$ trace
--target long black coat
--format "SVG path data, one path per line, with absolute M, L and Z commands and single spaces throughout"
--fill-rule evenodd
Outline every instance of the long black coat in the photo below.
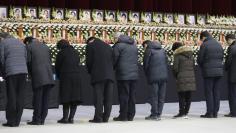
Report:
M 80 59 L 78 51 L 75 50 L 72 46 L 68 45 L 64 45 L 58 54 L 57 54 L 55 66 L 56 72 L 56 74 L 60 81 L 60 101 L 62 104 L 67 103 L 78 103 L 78 104 L 82 102 L 82 92 L 80 78 Z
M 150 42 L 152 43 L 149 43 L 145 51 L 144 58 L 144 62 L 143 66 L 149 83 L 151 83 L 161 81 L 167 81 L 168 77 L 168 63 L 166 54 L 164 49 L 162 48 L 160 43 L 154 42 Z
M 175 50 L 174 55 L 174 60 L 173 69 L 174 75 L 176 79 L 177 83 L 177 90 L 178 92 L 185 91 L 192 91 L 196 90 L 195 72 L 194 69 L 194 61 L 192 49 L 188 47 L 183 46 Z
M 36 40 L 33 41 L 33 42 L 28 45 L 27 44 L 28 67 L 29 73 L 32 79 L 32 85 L 34 89 L 36 89 L 45 85 L 51 85 L 53 88 L 54 83 L 53 76 L 52 64 L 51 59 L 50 50 L 48 46 Z
M 223 76 L 223 64 L 224 52 L 222 47 L 221 44 L 211 37 L 210 37 L 206 39 L 201 46 L 200 49 L 198 56 L 198 60 L 197 60 L 202 70 L 203 76 L 206 77 L 216 77 Z
M 227 53 L 228 53 L 226 58 L 225 67 L 228 72 L 229 80 L 231 83 L 236 83 L 236 42 L 233 43 L 233 44 L 229 46 Z
M 87 45 L 86 48 L 86 64 L 88 71 L 88 72 L 91 76 L 91 82 L 93 83 L 100 82 L 105 80 L 109 80 L 114 81 L 114 74 L 113 63 L 112 52 L 112 48 L 107 44 L 101 40 L 99 39 L 95 39 L 93 43 Z
M 113 49 L 114 59 L 114 65 L 116 72 L 116 79 L 119 80 L 137 80 L 138 78 L 138 50 L 135 42 L 134 39 L 130 38 L 129 36 L 123 35 L 119 37 L 118 42 L 114 45 Z

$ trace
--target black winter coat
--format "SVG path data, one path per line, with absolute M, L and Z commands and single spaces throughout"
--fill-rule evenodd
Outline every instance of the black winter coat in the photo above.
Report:
M 195 72 L 194 69 L 194 61 L 192 49 L 188 47 L 183 46 L 175 50 L 174 55 L 174 60 L 173 69 L 174 75 L 176 79 L 177 83 L 177 90 L 178 92 L 187 91 L 192 91 L 196 90 Z
M 118 42 L 114 45 L 113 49 L 114 61 L 114 65 L 116 72 L 116 79 L 119 80 L 137 80 L 138 78 L 138 49 L 134 40 L 128 36 L 124 35 L 121 35 L 118 40 Z
M 88 71 L 88 72 L 91 76 L 91 82 L 93 83 L 100 82 L 105 80 L 109 80 L 114 81 L 114 73 L 113 64 L 112 49 L 110 46 L 101 40 L 99 39 L 95 39 L 92 43 L 87 45 L 86 48 L 86 64 Z
M 147 78 L 149 83 L 152 83 L 160 81 L 167 81 L 168 77 L 168 63 L 166 54 L 164 49 L 162 48 L 160 43 L 154 42 L 150 42 L 152 43 L 149 43 L 145 51 L 143 63 L 144 63 L 143 65 L 146 75 Z
M 211 37 L 210 37 L 206 39 L 201 46 L 200 49 L 198 56 L 198 60 L 197 60 L 200 67 L 201 67 L 202 71 L 204 77 L 218 77 L 223 76 L 223 64 L 224 52 L 222 47 L 221 44 Z
M 225 63 L 225 67 L 228 72 L 229 80 L 231 83 L 236 83 L 236 42 L 233 43 L 233 44 L 229 46 L 227 53 L 226 61 Z
M 32 85 L 34 89 L 36 89 L 45 85 L 49 85 L 49 86 L 53 87 L 54 84 L 53 75 L 52 65 L 51 58 L 50 50 L 48 46 L 39 42 L 35 40 L 36 41 L 34 41 L 28 45 L 27 44 L 28 67 L 29 73 L 32 79 Z

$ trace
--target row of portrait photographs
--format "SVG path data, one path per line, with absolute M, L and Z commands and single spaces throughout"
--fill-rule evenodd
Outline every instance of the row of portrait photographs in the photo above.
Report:
M 57 19 L 61 20 L 66 19 L 72 19 L 76 20 L 78 19 L 84 21 L 88 21 L 92 20 L 98 22 L 104 21 L 116 22 L 116 21 L 125 23 L 129 21 L 133 22 L 134 23 L 139 23 L 140 21 L 146 23 L 154 22 L 158 23 L 177 24 L 183 25 L 184 24 L 188 24 L 193 25 L 197 23 L 198 24 L 202 24 L 202 25 L 206 23 L 206 15 L 197 15 L 197 17 L 193 14 L 188 15 L 182 14 L 176 14 L 166 13 L 168 14 L 160 13 L 145 12 L 141 13 L 137 12 L 115 11 L 107 10 L 109 11 L 97 10 L 86 10 L 66 9 L 66 10 L 59 8 L 54 9 L 46 8 L 41 8 L 37 10 L 37 8 L 33 7 L 28 7 L 26 11 L 23 8 L 19 7 L 13 7 L 12 16 L 15 18 L 20 19 L 24 17 L 35 19 L 39 18 L 40 19 L 47 19 L 45 20 L 53 19 Z M 7 7 L 0 7 L 0 19 L 3 18 L 7 18 L 8 14 L 8 12 Z

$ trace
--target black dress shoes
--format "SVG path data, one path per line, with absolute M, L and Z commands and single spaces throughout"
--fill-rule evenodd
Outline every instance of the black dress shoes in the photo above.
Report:
M 32 121 L 31 122 L 27 122 L 28 125 L 43 125 L 43 123 L 42 122 Z
M 103 120 L 99 120 L 93 119 L 88 121 L 91 123 L 103 123 Z
M 3 123 L 5 124 L 2 124 L 2 126 L 7 127 L 18 127 L 19 125 L 7 123 Z
M 56 121 L 59 123 L 64 124 L 68 124 L 68 119 L 62 118 L 63 119 Z
M 223 116 L 228 117 L 236 117 L 236 115 L 233 115 L 230 113 Z
M 200 117 L 202 118 L 215 118 L 215 116 L 213 114 L 206 113 L 205 115 L 201 115 Z M 217 117 L 217 116 L 216 116 Z
M 127 121 L 129 120 L 126 118 L 116 117 L 112 119 L 115 121 Z M 133 121 L 131 119 L 129 121 Z

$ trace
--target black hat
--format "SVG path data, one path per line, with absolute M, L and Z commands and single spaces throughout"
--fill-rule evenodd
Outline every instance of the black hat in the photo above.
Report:
M 230 34 L 226 35 L 225 39 L 227 40 L 230 39 L 236 39 L 235 35 L 233 34 Z
M 203 37 L 207 37 L 211 36 L 209 32 L 207 31 L 203 31 L 202 33 L 201 31 L 200 38 L 201 39 L 203 39 Z

